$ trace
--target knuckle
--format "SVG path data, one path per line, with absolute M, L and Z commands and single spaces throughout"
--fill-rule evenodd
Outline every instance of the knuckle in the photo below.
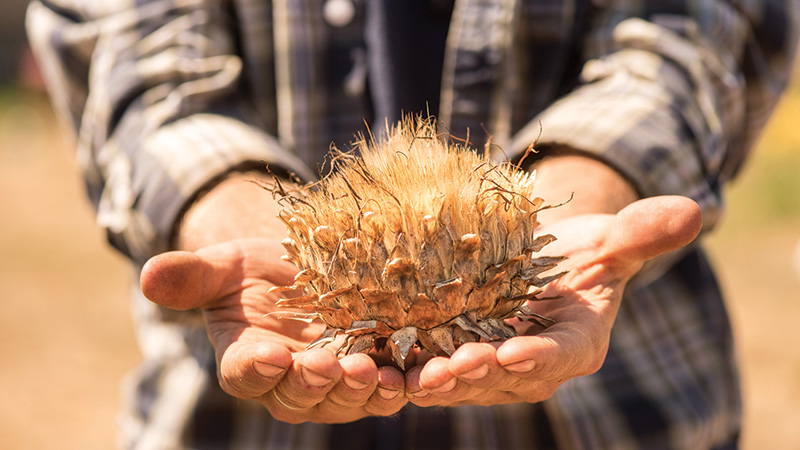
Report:
M 354 397 L 350 397 L 342 395 L 330 395 L 326 398 L 326 402 L 334 407 L 342 409 L 353 409 L 362 406 L 366 400 L 360 398 Z
M 531 403 L 535 403 L 544 401 L 548 400 L 553 397 L 561 383 L 544 383 L 534 390 L 526 395 L 521 396 L 526 402 Z
M 608 349 L 608 345 L 607 344 L 603 345 L 599 345 L 591 355 L 585 362 L 585 368 L 581 376 L 593 374 L 599 371 L 602 367 L 604 365 Z
M 263 396 L 262 401 L 274 417 L 280 420 L 295 423 L 309 420 L 309 415 L 316 411 L 319 405 L 315 402 L 308 403 L 303 401 L 295 395 L 281 391 L 280 387 L 276 387 Z
M 588 375 L 593 374 L 599 371 L 602 367 L 606 358 L 594 358 L 589 364 L 584 374 L 581 375 Z
M 364 406 L 364 410 L 369 414 L 375 416 L 390 416 L 400 411 L 408 402 L 406 398 L 399 395 L 396 399 L 378 402 L 368 401 Z
M 286 423 L 293 424 L 297 424 L 305 422 L 311 420 L 306 414 L 302 414 L 288 410 L 280 406 L 267 406 L 267 408 L 270 413 L 275 419 Z
M 253 389 L 253 386 L 249 386 L 246 380 L 240 377 L 221 370 L 219 378 L 219 384 L 223 391 L 232 396 L 243 399 L 248 399 L 258 396 L 252 393 Z
M 259 382 L 260 380 L 251 364 L 246 361 L 234 358 L 228 359 L 223 358 L 220 364 L 218 372 L 218 381 L 223 391 L 232 396 L 243 399 L 250 399 L 258 397 L 268 390 L 268 387 Z
M 548 400 L 552 398 L 555 393 L 556 389 L 547 389 L 540 393 L 540 395 L 533 401 L 539 402 Z

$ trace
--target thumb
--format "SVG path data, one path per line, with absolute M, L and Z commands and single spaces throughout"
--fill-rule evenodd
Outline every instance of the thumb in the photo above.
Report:
M 140 279 L 140 287 L 145 297 L 157 304 L 170 308 L 183 310 L 206 306 L 213 301 L 230 295 L 243 289 L 247 277 L 266 281 L 276 285 L 290 284 L 298 270 L 291 264 L 280 259 L 284 248 L 274 240 L 261 238 L 248 238 L 228 241 L 202 248 L 195 252 L 179 251 L 167 252 L 151 258 L 143 267 Z
M 657 196 L 636 201 L 625 207 L 616 215 L 615 230 L 610 246 L 612 256 L 623 260 L 634 261 L 645 261 L 689 244 L 698 236 L 702 227 L 702 213 L 697 203 L 687 197 L 677 196 Z
M 199 307 L 221 296 L 225 280 L 230 278 L 232 267 L 218 266 L 195 253 L 183 251 L 174 251 L 157 255 L 146 262 L 142 270 L 140 278 L 140 285 L 142 292 L 146 298 L 155 303 L 169 308 L 183 310 Z

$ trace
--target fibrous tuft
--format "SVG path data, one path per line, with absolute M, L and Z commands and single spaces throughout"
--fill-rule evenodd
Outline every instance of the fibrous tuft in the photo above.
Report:
M 413 346 L 420 346 L 434 354 L 451 354 L 461 343 L 505 339 L 517 334 L 504 320 L 515 317 L 548 325 L 549 319 L 532 313 L 527 306 L 546 284 L 564 274 L 542 275 L 564 258 L 535 255 L 556 237 L 536 234 L 537 212 L 548 207 L 533 193 L 534 173 L 526 172 L 509 163 L 496 164 L 466 146 L 450 144 L 438 132 L 432 119 L 407 120 L 387 131 L 387 137 L 379 142 L 362 138 L 356 142 L 356 152 L 333 152 L 332 172 L 321 181 L 292 191 L 278 184 L 273 190 L 281 195 L 284 207 L 279 216 L 289 229 L 289 237 L 283 241 L 287 258 L 300 269 L 292 286 L 275 289 L 279 291 L 300 290 L 302 296 L 280 300 L 277 305 L 293 309 L 279 315 L 289 318 L 324 321 L 329 329 L 311 346 L 329 344 L 338 336 L 345 336 L 340 353 L 366 352 L 376 347 L 388 347 L 396 364 L 403 369 L 405 358 Z

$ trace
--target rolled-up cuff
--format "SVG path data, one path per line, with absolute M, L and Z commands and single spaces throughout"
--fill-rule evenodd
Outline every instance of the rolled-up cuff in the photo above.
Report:
M 576 152 L 583 152 L 606 163 L 628 179 L 642 197 L 661 195 L 683 195 L 693 199 L 702 207 L 707 226 L 717 221 L 721 207 L 719 188 L 715 175 L 705 169 L 699 141 L 693 130 L 697 130 L 686 117 L 694 111 L 678 111 L 674 98 L 652 81 L 644 80 L 623 72 L 586 85 L 554 104 L 515 135 L 511 146 L 512 154 L 519 156 L 541 133 L 536 146 L 540 151 L 538 157 L 547 156 L 549 150 L 567 148 Z
M 155 254 L 168 250 L 176 223 L 197 193 L 227 173 L 238 170 L 265 170 L 268 165 L 276 172 L 292 173 L 303 179 L 314 179 L 314 174 L 295 155 L 285 149 L 272 137 L 255 128 L 233 119 L 219 115 L 201 114 L 185 118 L 163 127 L 142 143 L 132 168 L 128 168 L 122 159 L 117 170 L 110 171 L 106 189 L 98 207 L 98 220 L 100 225 L 108 230 L 109 242 L 137 262 L 142 263 Z

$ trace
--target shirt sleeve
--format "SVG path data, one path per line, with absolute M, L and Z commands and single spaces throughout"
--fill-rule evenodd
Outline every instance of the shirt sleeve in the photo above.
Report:
M 27 19 L 28 33 L 58 114 L 77 138 L 77 157 L 85 179 L 88 194 L 97 211 L 97 222 L 107 232 L 110 243 L 135 261 L 142 262 L 157 253 L 167 250 L 177 220 L 186 206 L 202 188 L 230 171 L 262 168 L 269 164 L 308 178 L 312 172 L 292 153 L 283 148 L 274 137 L 268 134 L 247 96 L 242 80 L 242 59 L 237 53 L 236 36 L 232 30 L 234 18 L 223 0 L 141 1 L 103 1 L 43 0 L 30 3 Z
M 721 188 L 735 173 L 766 123 L 790 77 L 797 38 L 797 3 L 786 1 L 751 2 L 749 9 L 732 2 L 706 0 L 695 2 L 600 2 L 593 18 L 586 38 L 582 42 L 580 82 L 576 88 L 554 103 L 516 135 L 511 148 L 524 148 L 542 132 L 537 146 L 545 156 L 551 148 L 564 148 L 589 154 L 607 163 L 629 179 L 642 196 L 676 194 L 691 197 L 702 207 L 707 229 L 717 223 L 722 207 Z M 679 10 L 658 12 L 669 7 Z

